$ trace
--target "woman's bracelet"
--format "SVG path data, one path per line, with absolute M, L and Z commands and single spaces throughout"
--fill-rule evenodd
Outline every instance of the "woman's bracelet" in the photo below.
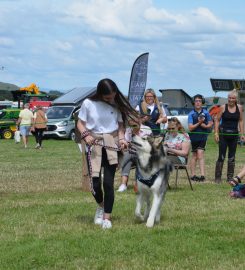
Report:
M 218 132 L 215 132 L 214 134 L 215 136 L 218 135 Z
M 90 135 L 90 132 L 88 130 L 84 130 L 86 131 L 81 132 L 81 139 L 83 139 L 89 135 Z

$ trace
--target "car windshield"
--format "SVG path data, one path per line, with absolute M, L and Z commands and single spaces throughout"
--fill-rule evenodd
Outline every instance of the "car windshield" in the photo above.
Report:
M 71 114 L 74 108 L 75 107 L 69 107 L 57 106 L 53 106 L 55 107 L 50 107 L 47 112 L 47 118 L 50 119 L 59 119 L 68 118 Z

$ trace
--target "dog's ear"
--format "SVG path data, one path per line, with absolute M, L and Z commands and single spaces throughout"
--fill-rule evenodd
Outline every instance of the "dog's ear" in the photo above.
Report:
M 154 144 L 154 142 L 155 138 L 152 136 L 148 136 L 147 139 L 150 144 Z
M 163 138 L 164 137 L 162 137 L 158 136 L 160 137 L 155 137 L 154 140 L 154 146 L 157 148 L 159 148 L 161 145 Z

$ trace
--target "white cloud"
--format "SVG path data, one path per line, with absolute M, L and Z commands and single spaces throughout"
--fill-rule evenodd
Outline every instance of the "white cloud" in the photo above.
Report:
M 222 77 L 222 74 L 226 75 L 232 68 L 236 69 L 235 75 L 244 74 L 245 36 L 244 25 L 236 23 L 236 17 L 221 16 L 222 4 L 219 8 L 219 14 L 213 6 L 198 7 L 196 1 L 189 9 L 189 3 L 185 9 L 166 8 L 164 1 L 146 0 L 54 0 L 50 1 L 46 0 L 38 1 L 20 0 L 13 3 L 9 1 L 1 2 L 0 13 L 0 45 L 1 65 L 6 66 L 6 70 L 0 74 L 13 79 L 15 77 L 7 72 L 13 71 L 17 81 L 22 80 L 22 85 L 29 84 L 29 79 L 36 80 L 36 84 L 46 84 L 48 88 L 62 84 L 62 88 L 70 88 L 74 83 L 87 82 L 91 85 L 95 85 L 93 82 L 103 76 L 110 76 L 125 85 L 121 88 L 127 89 L 129 81 L 131 67 L 136 57 L 143 52 L 150 52 L 149 61 L 148 81 L 152 87 L 164 87 L 164 83 L 171 87 L 183 88 L 182 84 L 195 85 L 196 81 L 202 78 L 208 78 L 217 74 Z
M 10 38 L 2 37 L 0 35 L 0 46 L 13 46 L 15 44 L 14 40 Z
M 73 47 L 71 43 L 69 42 L 56 41 L 55 43 L 55 47 L 60 50 L 67 51 L 71 51 Z
M 151 38 L 168 38 L 171 36 L 181 33 L 204 33 L 215 34 L 219 32 L 231 31 L 241 31 L 242 28 L 236 23 L 225 20 L 223 21 L 216 16 L 209 9 L 204 7 L 200 7 L 187 12 L 179 13 L 177 14 L 168 12 L 165 8 L 157 9 L 151 1 L 145 0 L 138 1 L 132 0 L 117 0 L 113 1 L 101 0 L 92 0 L 94 1 L 78 2 L 80 1 L 74 2 L 67 8 L 66 13 L 68 20 L 75 22 L 78 24 L 84 23 L 94 32 L 102 35 L 113 36 L 132 39 L 132 38 L 136 38 L 148 40 Z
M 152 6 L 148 8 L 147 8 L 144 13 L 144 16 L 147 21 L 152 22 L 168 24 L 180 23 L 179 24 L 183 23 L 184 18 L 183 17 L 182 15 L 174 15 L 168 12 L 167 10 L 163 9 L 158 9 Z

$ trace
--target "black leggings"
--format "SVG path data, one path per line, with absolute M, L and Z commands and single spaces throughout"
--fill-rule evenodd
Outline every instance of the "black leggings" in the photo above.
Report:
M 34 137 L 35 135 L 36 143 L 37 143 L 41 146 L 42 145 L 43 133 L 46 129 L 47 128 L 35 128 Z
M 235 158 L 236 150 L 237 146 L 238 136 L 234 136 L 230 135 L 231 136 L 225 135 L 227 136 L 220 135 L 219 138 L 219 155 L 218 160 L 219 162 L 223 162 L 225 160 L 227 148 L 228 148 L 228 161 L 233 162 L 235 162 Z
M 101 176 L 99 177 L 94 177 L 92 178 L 93 182 L 93 188 L 95 192 L 94 198 L 98 204 L 104 202 L 104 212 L 110 214 L 112 211 L 113 206 L 114 202 L 114 178 L 117 166 L 117 164 L 113 165 L 110 165 L 107 158 L 106 150 L 102 147 L 102 165 L 104 169 L 103 185 L 104 195 L 104 199 L 103 197 L 103 193 L 101 185 Z

